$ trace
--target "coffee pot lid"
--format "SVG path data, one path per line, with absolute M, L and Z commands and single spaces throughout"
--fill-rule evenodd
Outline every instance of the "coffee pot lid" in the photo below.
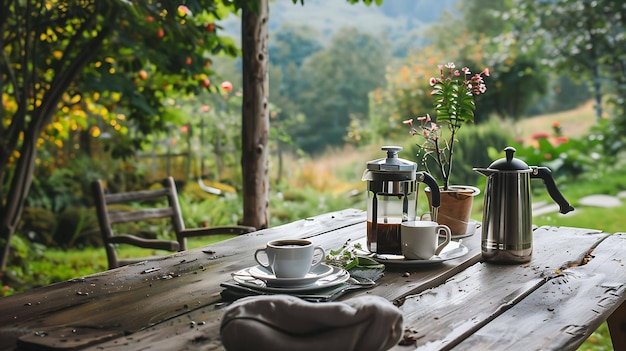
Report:
M 489 166 L 489 169 L 495 170 L 512 171 L 526 171 L 531 168 L 523 161 L 513 156 L 516 150 L 515 148 L 509 146 L 504 149 L 506 156 L 505 158 L 502 158 L 495 161 Z
M 416 180 L 417 163 L 400 158 L 398 158 L 398 152 L 403 150 L 403 148 L 399 146 L 384 146 L 380 149 L 387 152 L 387 157 L 369 161 L 367 164 L 367 168 L 363 176 L 363 180 Z

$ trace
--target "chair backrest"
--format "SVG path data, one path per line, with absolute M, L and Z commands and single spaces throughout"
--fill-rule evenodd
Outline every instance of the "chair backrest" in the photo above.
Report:
M 181 234 L 185 227 L 178 199 L 175 183 L 172 177 L 168 177 L 162 183 L 164 187 L 157 189 L 110 194 L 106 193 L 102 181 L 98 179 L 92 183 L 92 189 L 103 242 L 107 253 L 109 268 L 113 268 L 134 262 L 141 261 L 141 259 L 121 260 L 117 258 L 116 244 L 128 244 L 146 248 L 173 251 L 181 251 L 186 249 L 186 240 Z M 112 226 L 119 223 L 140 222 L 160 218 L 169 218 L 177 240 L 165 240 L 147 239 L 131 234 L 125 234 L 115 235 Z M 162 200 L 153 202 L 163 204 L 162 207 L 138 209 L 129 212 L 111 210 L 110 205 L 145 201 L 147 200 Z

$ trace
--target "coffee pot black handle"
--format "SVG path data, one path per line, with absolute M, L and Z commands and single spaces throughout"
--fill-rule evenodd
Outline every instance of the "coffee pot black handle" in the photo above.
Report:
M 542 179 L 547 190 L 552 199 L 559 205 L 560 209 L 559 213 L 565 214 L 574 210 L 574 209 L 570 204 L 564 197 L 558 189 L 555 183 L 551 173 L 550 169 L 546 167 L 530 167 L 534 170 L 531 174 L 531 178 L 540 178 Z

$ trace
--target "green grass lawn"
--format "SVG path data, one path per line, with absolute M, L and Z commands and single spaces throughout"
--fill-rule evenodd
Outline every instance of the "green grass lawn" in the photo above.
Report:
M 73 269 L 67 273 L 75 272 L 74 277 L 91 274 L 95 272 L 106 270 L 108 265 L 106 255 L 104 248 L 86 248 L 79 250 L 68 250 L 52 249 L 46 250 L 44 256 L 52 263 L 61 263 Z M 171 254 L 171 252 L 160 250 L 145 249 L 126 245 L 120 245 L 118 252 L 120 258 L 145 257 Z M 208 245 L 234 237 L 236 235 L 216 235 L 203 238 L 196 238 L 188 239 L 188 248 L 191 249 Z M 50 268 L 43 265 L 40 268 L 45 269 Z

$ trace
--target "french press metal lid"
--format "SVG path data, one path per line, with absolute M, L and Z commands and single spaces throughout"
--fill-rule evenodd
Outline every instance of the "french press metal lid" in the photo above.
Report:
M 380 149 L 387 152 L 387 157 L 374 160 L 367 162 L 367 168 L 363 175 L 362 180 L 367 181 L 411 181 L 416 179 L 417 164 L 411 161 L 399 158 L 398 157 L 398 153 L 404 149 L 399 146 L 384 146 Z

